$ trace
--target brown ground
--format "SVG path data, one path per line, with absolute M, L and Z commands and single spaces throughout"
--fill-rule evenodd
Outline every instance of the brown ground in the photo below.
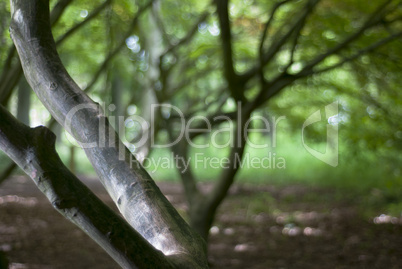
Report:
M 343 193 L 340 198 L 339 193 L 321 188 L 309 188 L 302 186 L 275 186 L 243 186 L 233 188 L 230 198 L 222 205 L 216 225 L 212 229 L 209 251 L 212 268 L 321 268 L 402 268 L 402 219 L 383 216 L 374 220 L 375 214 L 371 217 L 362 217 L 360 201 L 356 196 Z M 119 268 L 94 242 L 50 207 L 49 203 L 30 181 L 24 177 L 14 177 L 0 186 L 0 250 L 6 252 L 12 264 L 11 268 Z M 160 183 L 161 189 L 182 213 L 186 209 L 179 185 L 171 183 Z M 87 184 L 98 193 L 101 198 L 111 203 L 102 187 L 94 180 L 86 180 Z

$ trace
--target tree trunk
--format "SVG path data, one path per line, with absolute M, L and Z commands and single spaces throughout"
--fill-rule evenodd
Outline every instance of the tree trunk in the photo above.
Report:
M 56 210 L 79 227 L 101 246 L 117 262 L 124 268 L 175 268 L 161 252 L 157 250 L 117 214 L 104 204 L 77 178 L 65 167 L 56 152 L 55 147 L 56 136 L 44 126 L 30 128 L 17 121 L 4 107 L 0 106 L 0 148 L 24 170 L 32 179 L 49 200 Z
M 39 98 L 56 120 L 67 129 L 76 140 L 80 143 L 103 184 L 122 214 L 130 224 L 137 231 L 151 244 L 157 249 L 161 250 L 177 268 L 207 268 L 205 242 L 190 228 L 164 196 L 151 178 L 135 159 L 121 141 L 117 137 L 116 133 L 111 127 L 100 106 L 92 101 L 77 85 L 67 73 L 57 53 L 49 22 L 49 2 L 45 0 L 12 0 L 12 19 L 10 32 L 17 49 L 27 80 Z
M 202 199 L 196 199 L 199 200 L 192 205 L 191 204 L 189 211 L 190 224 L 193 229 L 198 232 L 201 237 L 207 242 L 208 242 L 209 232 L 215 217 L 216 209 L 209 207 L 204 203 Z
M 190 218 L 190 225 L 208 242 L 209 231 L 213 223 L 218 208 L 227 195 L 229 190 L 232 185 L 239 170 L 240 166 L 238 162 L 242 160 L 246 144 L 246 135 L 243 131 L 245 127 L 245 124 L 251 116 L 251 111 L 245 111 L 240 102 L 239 101 L 237 109 L 238 117 L 239 119 L 233 131 L 234 144 L 228 157 L 230 164 L 227 169 L 223 169 L 219 178 L 210 192 L 205 195 L 196 196 L 191 200 L 189 212 Z

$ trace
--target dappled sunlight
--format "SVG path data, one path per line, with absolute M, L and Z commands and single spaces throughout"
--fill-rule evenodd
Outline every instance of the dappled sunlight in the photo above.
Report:
M 226 228 L 223 230 L 223 234 L 228 235 L 234 235 L 235 233 L 235 229 L 233 228 Z
M 373 222 L 376 224 L 396 224 L 402 224 L 402 220 L 400 218 L 389 216 L 391 215 L 381 214 L 373 219 Z
M 32 264 L 16 263 L 12 263 L 9 265 L 9 269 L 49 269 L 53 268 L 51 266 L 47 266 L 43 264 L 38 265 Z
M 256 264 L 266 263 L 272 265 L 264 268 L 278 268 L 289 264 L 289 260 L 305 261 L 299 268 L 304 268 L 314 260 L 318 266 L 330 261 L 336 264 L 356 264 L 367 265 L 381 260 L 381 264 L 396 264 L 398 258 L 390 256 L 384 252 L 393 253 L 399 249 L 398 245 L 400 241 L 397 237 L 400 231 L 396 225 L 400 220 L 392 215 L 380 214 L 374 218 L 368 219 L 360 211 L 355 202 L 359 198 L 352 196 L 349 200 L 350 193 L 321 188 L 314 189 L 298 185 L 280 186 L 276 185 L 254 188 L 247 185 L 234 189 L 232 196 L 223 207 L 216 223 L 210 230 L 210 253 L 219 258 L 212 260 L 217 264 L 224 264 L 228 267 L 236 267 L 236 262 L 233 258 L 247 257 L 247 261 Z M 381 227 L 383 223 L 393 223 L 394 225 Z M 227 214 L 228 211 L 236 212 L 231 215 Z M 392 262 L 382 260 L 386 259 L 393 259 Z M 382 254 L 378 255 L 379 249 Z M 343 198 L 339 200 L 338 195 Z
M 220 229 L 220 228 L 216 226 L 212 226 L 210 229 L 210 233 L 212 236 L 220 234 L 220 233 L 227 236 L 231 236 L 236 234 L 236 230 L 235 229 L 231 227 Z
M 234 247 L 234 251 L 237 252 L 242 252 L 251 251 L 255 248 L 249 244 L 238 244 Z
M 309 227 L 305 227 L 307 228 L 304 228 L 303 233 L 304 235 L 309 236 L 320 236 L 322 233 L 323 232 L 319 229 Z
M 311 223 L 318 222 L 324 218 L 326 214 L 322 213 L 319 213 L 315 211 L 301 212 L 303 211 L 297 211 L 293 212 L 282 212 L 275 214 L 275 220 L 277 224 L 283 225 L 287 225 L 293 221 L 304 225 Z
M 6 196 L 0 196 L 0 205 L 3 205 L 16 204 L 24 206 L 29 207 L 35 206 L 38 202 L 37 198 L 33 197 L 22 197 L 15 195 L 8 195 Z
M 402 140 L 400 74 L 402 55 L 399 42 L 402 36 L 402 11 L 400 1 L 290 0 L 260 1 L 246 0 L 190 1 L 50 1 L 51 13 L 47 13 L 47 0 L 35 6 L 23 1 L 0 1 L 0 16 L 3 20 L 0 29 L 0 99 L 5 120 L 0 120 L 0 147 L 8 157 L 0 155 L 0 253 L 0 269 L 5 261 L 13 268 L 115 268 L 116 264 L 91 238 L 125 268 L 138 262 L 158 262 L 157 268 L 164 268 L 170 258 L 174 268 L 188 261 L 207 269 L 207 259 L 211 268 L 299 268 L 320 269 L 328 264 L 333 268 L 397 268 L 402 263 L 401 160 Z M 57 137 L 55 143 L 42 128 L 29 131 L 17 122 L 31 126 L 46 125 Z M 127 234 L 135 230 L 142 236 L 134 243 Z M 43 183 L 38 171 L 42 172 L 53 184 Z M 54 143 L 57 154 L 46 155 Z M 206 240 L 208 252 L 199 237 L 197 231 Z M 34 182 L 23 176 L 9 176 L 25 172 Z M 183 256 L 164 258 L 156 250 L 168 257 L 183 252 Z M 90 173 L 96 180 L 86 180 Z
M 10 226 L 0 225 L 0 234 L 14 234 L 18 232 L 17 228 L 13 226 Z M 7 251 L 8 248 L 7 245 L 2 245 L 0 246 L 1 250 L 6 251 Z
M 215 235 L 219 234 L 220 230 L 219 227 L 215 226 L 213 226 L 209 229 L 211 230 L 209 231 L 211 235 Z
M 338 204 L 339 199 L 338 194 L 347 199 L 358 199 L 345 192 L 339 193 L 327 192 L 323 189 L 314 190 L 300 186 L 291 186 L 283 187 L 268 187 L 263 191 L 252 194 L 250 187 L 238 188 L 233 191 L 234 198 L 229 203 L 233 208 L 233 203 L 241 205 L 233 215 L 227 215 L 228 209 L 223 210 L 219 218 L 221 222 L 211 228 L 211 237 L 215 240 L 231 240 L 236 253 L 249 252 L 250 244 L 246 237 L 253 235 L 263 242 L 266 241 L 270 248 L 276 249 L 278 244 L 303 241 L 309 238 L 315 242 L 337 241 L 341 248 L 360 247 L 368 242 L 373 234 L 379 233 L 371 230 L 375 229 L 373 223 L 391 223 L 395 224 L 399 223 L 399 219 L 390 215 L 380 214 L 370 223 L 369 219 L 362 220 L 361 212 L 358 212 L 354 202 L 347 203 L 343 202 Z M 228 236 L 227 231 L 233 231 L 233 236 Z M 372 259 L 371 255 L 365 255 Z M 383 244 L 387 244 L 385 240 Z
M 276 226 L 272 226 L 270 230 L 270 232 L 274 234 L 277 233 L 281 233 L 284 235 L 292 237 L 293 236 L 303 235 L 306 236 L 319 236 L 323 235 L 323 231 L 322 230 L 318 228 L 308 227 L 303 228 L 298 226 L 293 223 L 290 223 L 285 225 L 282 229 L 280 227 Z
M 315 260 L 320 261 L 324 260 L 335 261 L 340 257 L 349 262 L 359 262 L 372 261 L 378 250 L 385 251 L 398 251 L 399 235 L 398 229 L 384 229 L 386 228 L 399 228 L 395 225 L 383 226 L 375 225 L 374 218 L 362 220 L 351 206 L 341 206 L 335 203 L 330 194 L 326 194 L 325 189 L 316 190 L 300 187 L 286 187 L 268 186 L 261 194 L 261 187 L 238 187 L 222 207 L 218 219 L 210 229 L 210 243 L 209 247 L 210 259 L 215 268 L 254 268 L 253 265 L 268 262 L 274 265 L 264 268 L 279 268 L 281 260 L 292 259 Z M 77 254 L 72 246 L 66 256 L 62 247 L 50 248 L 52 244 L 56 246 L 72 244 L 71 238 L 79 240 L 84 247 L 88 242 L 81 231 L 73 231 L 69 223 L 60 221 L 61 216 L 56 212 L 44 210 L 44 206 L 51 207 L 43 201 L 44 197 L 31 194 L 32 182 L 23 177 L 16 177 L 3 186 L 0 206 L 2 218 L 0 222 L 0 250 L 9 253 L 21 253 L 21 251 L 30 251 L 31 263 L 13 257 L 13 268 L 46 268 L 37 258 L 37 251 L 32 248 L 37 241 L 49 247 L 48 251 L 57 259 L 57 264 L 61 264 L 70 257 L 79 256 L 81 260 L 86 258 L 85 252 Z M 173 204 L 180 208 L 185 205 L 183 197 L 180 192 L 180 186 L 174 183 L 158 182 L 159 186 Z M 377 222 L 390 223 L 396 218 L 391 215 L 377 214 Z M 6 191 L 12 194 L 16 188 L 28 194 L 6 195 Z M 21 213 L 6 211 L 10 207 L 23 209 Z M 393 264 L 397 263 L 397 257 L 391 253 L 384 257 L 394 260 Z M 45 229 L 51 229 L 48 238 L 41 239 Z M 360 251 L 362 247 L 370 249 L 366 251 Z M 245 266 L 245 261 L 250 264 L 250 267 Z M 312 195 L 316 191 L 321 195 Z M 292 199 L 295 193 L 298 199 Z M 90 253 L 98 253 L 99 249 Z M 106 199 L 110 197 L 100 195 Z M 330 201 L 324 203 L 323 199 Z M 229 210 L 234 214 L 228 214 Z M 51 243 L 46 243 L 49 239 Z
M 290 236 L 294 236 L 298 235 L 302 233 L 302 229 L 301 228 L 294 225 L 295 224 L 289 223 L 291 224 L 286 224 L 282 231 L 282 234 Z

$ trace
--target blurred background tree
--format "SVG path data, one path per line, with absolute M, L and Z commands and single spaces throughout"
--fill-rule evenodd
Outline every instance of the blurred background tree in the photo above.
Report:
M 103 103 L 110 116 L 125 116 L 125 122 L 120 134 L 132 151 L 145 160 L 144 165 L 155 180 L 182 180 L 189 204 L 188 217 L 191 224 L 206 238 L 217 208 L 224 198 L 234 179 L 244 182 L 261 183 L 282 183 L 299 182 L 324 185 L 340 188 L 353 188 L 367 194 L 374 189 L 380 190 L 391 214 L 401 214 L 402 203 L 399 196 L 402 186 L 400 150 L 402 146 L 400 75 L 401 62 L 402 10 L 400 1 L 331 1 L 258 1 L 246 0 L 205 2 L 201 1 L 153 1 L 152 6 L 139 14 L 140 7 L 145 6 L 146 1 L 65 1 L 51 1 L 53 13 L 53 30 L 63 62 L 74 79 L 94 100 Z M 171 104 L 180 109 L 187 118 L 202 116 L 210 119 L 221 114 L 234 119 L 241 100 L 245 120 L 256 114 L 268 119 L 286 117 L 275 130 L 276 146 L 272 144 L 273 138 L 259 133 L 251 133 L 249 138 L 257 144 L 269 143 L 266 149 L 256 149 L 242 145 L 238 147 L 195 149 L 183 141 L 170 149 L 153 149 L 150 145 L 151 137 L 160 143 L 175 140 L 178 134 L 178 116 L 174 110 L 162 109 L 157 111 L 153 124 L 154 129 L 141 126 L 129 116 L 137 115 L 151 121 L 151 104 Z M 0 102 L 21 119 L 33 126 L 51 124 L 59 139 L 58 151 L 70 168 L 81 174 L 94 175 L 93 171 L 81 150 L 71 143 L 72 139 L 52 121 L 50 115 L 37 99 L 27 89 L 17 55 L 10 39 L 8 30 L 10 9 L 8 1 L 0 1 L 1 34 L 0 38 Z M 303 148 L 301 134 L 302 125 L 309 115 L 335 101 L 339 101 L 339 114 L 329 123 L 339 126 L 339 165 L 334 168 L 314 158 Z M 182 173 L 178 169 L 158 167 L 150 160 L 164 157 L 171 158 L 170 150 L 176 155 L 189 158 L 200 152 L 206 156 L 229 157 L 239 153 L 262 158 L 270 152 L 286 159 L 286 169 L 258 169 L 247 167 L 240 169 L 220 169 L 197 167 L 193 162 L 191 168 Z M 324 149 L 327 122 L 323 121 L 308 128 L 305 139 L 317 149 Z M 15 166 L 2 154 L 1 168 L 4 173 L 0 180 L 6 179 Z M 200 181 L 214 181 L 215 191 L 205 192 L 197 187 Z M 211 133 L 197 133 L 192 137 L 195 144 L 211 140 Z M 149 138 L 147 143 L 137 148 L 135 142 L 145 135 Z M 218 136 L 222 143 L 231 138 L 227 132 Z M 203 127 L 201 119 L 193 122 L 192 128 Z M 213 128 L 226 127 L 225 123 L 215 122 Z

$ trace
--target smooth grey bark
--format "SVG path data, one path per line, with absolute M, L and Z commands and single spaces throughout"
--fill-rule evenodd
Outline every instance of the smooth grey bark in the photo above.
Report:
M 66 218 L 78 226 L 102 247 L 122 268 L 174 268 L 162 253 L 156 249 L 118 215 L 104 204 L 73 174 L 65 167 L 55 150 L 56 137 L 50 130 L 43 126 L 31 128 L 19 122 L 2 106 L 0 106 L 0 149 L 6 153 L 35 183 L 50 201 L 54 208 Z
M 206 251 L 205 243 L 199 235 L 192 230 L 163 195 L 152 179 L 134 158 L 129 151 L 117 138 L 117 134 L 111 127 L 100 106 L 91 100 L 76 84 L 67 73 L 57 53 L 49 22 L 48 1 L 44 0 L 12 0 L 12 18 L 10 32 L 17 49 L 27 80 L 39 98 L 56 120 L 69 131 L 81 145 L 106 189 L 129 224 L 157 249 L 161 250 L 177 268 L 207 268 Z

